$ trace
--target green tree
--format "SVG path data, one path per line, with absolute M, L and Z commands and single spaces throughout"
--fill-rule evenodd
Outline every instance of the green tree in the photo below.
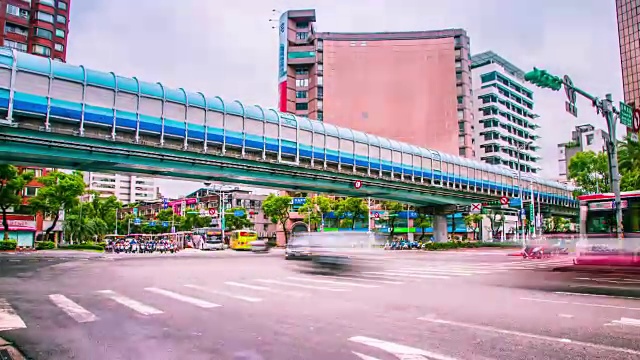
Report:
M 333 210 L 335 205 L 335 201 L 329 197 L 323 196 L 316 196 L 314 197 L 307 197 L 306 202 L 298 209 L 298 213 L 304 215 L 304 221 L 309 224 L 317 230 L 317 229 L 322 222 L 322 217 Z
M 640 143 L 633 141 L 628 137 L 626 139 L 618 144 L 618 157 L 620 173 L 623 174 L 636 171 L 640 168 Z
M 225 228 L 231 231 L 235 230 L 248 229 L 253 228 L 254 225 L 248 217 L 247 210 L 241 207 L 237 207 L 229 210 L 225 213 Z M 234 213 L 238 210 L 244 211 L 242 216 L 235 216 Z
M 492 239 L 495 239 L 503 226 L 505 222 L 505 218 L 503 213 L 500 211 L 490 211 L 487 215 L 488 218 L 490 222 L 489 230 L 491 231 Z
M 339 201 L 336 205 L 336 214 L 339 218 L 346 217 L 351 220 L 351 228 L 354 229 L 356 224 L 357 219 L 361 218 L 368 213 L 368 207 L 364 199 L 348 197 Z
M 48 240 L 50 234 L 56 226 L 60 216 L 60 212 L 64 209 L 72 207 L 78 204 L 80 196 L 84 193 L 85 185 L 82 172 L 76 171 L 70 174 L 68 174 L 58 171 L 53 171 L 42 177 L 38 178 L 38 182 L 44 185 L 38 192 L 36 196 L 32 197 L 29 202 L 34 213 L 40 213 L 44 216 L 51 216 L 53 219 L 51 226 L 46 229 L 43 238 L 44 242 Z M 57 248 L 57 237 L 55 241 Z
M 6 164 L 0 164 L 0 209 L 2 212 L 2 222 L 4 230 L 4 240 L 8 240 L 9 234 L 9 226 L 7 218 L 7 210 L 12 207 L 17 207 L 22 204 L 22 192 L 27 183 L 33 179 L 33 174 L 25 172 L 20 173 L 15 166 Z
M 421 233 L 420 240 L 423 240 L 426 235 L 426 228 L 432 227 L 432 217 L 423 213 L 418 213 L 417 217 L 414 221 L 414 227 L 419 228 L 421 229 Z
M 568 172 L 568 178 L 574 180 L 579 187 L 584 191 L 588 193 L 603 192 L 609 191 L 609 180 L 608 161 L 606 153 L 602 152 L 597 154 L 592 151 L 577 152 L 569 161 Z
M 404 205 L 402 203 L 395 201 L 382 201 L 381 206 L 387 211 L 388 217 L 387 225 L 389 229 L 389 239 L 393 239 L 398 218 L 399 218 L 399 213 L 404 209 Z M 408 223 L 407 226 L 408 228 Z
M 288 232 L 286 228 L 286 224 L 290 217 L 289 213 L 292 201 L 291 197 L 286 195 L 282 196 L 271 194 L 262 202 L 262 208 L 266 216 L 275 224 L 280 224 L 284 231 L 285 239 L 285 243 L 288 243 Z
M 481 225 L 484 217 L 482 214 L 468 214 L 463 218 L 464 222 L 467 227 L 472 229 L 473 233 L 473 239 L 477 241 L 477 236 L 478 228 L 479 230 Z

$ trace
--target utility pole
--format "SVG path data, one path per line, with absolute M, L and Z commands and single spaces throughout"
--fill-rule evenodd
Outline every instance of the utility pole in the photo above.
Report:
M 618 165 L 616 137 L 616 116 L 621 112 L 614 107 L 611 94 L 606 94 L 604 100 L 596 97 L 574 86 L 568 75 L 566 75 L 562 78 L 550 74 L 544 70 L 540 70 L 534 67 L 533 70 L 525 74 L 525 80 L 542 88 L 549 88 L 555 91 L 560 90 L 564 85 L 568 100 L 566 103 L 566 110 L 577 118 L 577 109 L 575 105 L 577 93 L 589 100 L 595 109 L 597 114 L 601 114 L 607 122 L 608 136 L 605 140 L 607 152 L 611 187 L 614 194 L 614 206 L 616 218 L 616 228 L 617 238 L 620 246 L 622 246 L 623 232 L 622 209 L 621 205 L 620 184 L 620 175 Z M 635 125 L 633 130 L 637 131 Z M 629 107 L 625 103 L 624 107 Z M 623 106 L 621 102 L 621 110 Z

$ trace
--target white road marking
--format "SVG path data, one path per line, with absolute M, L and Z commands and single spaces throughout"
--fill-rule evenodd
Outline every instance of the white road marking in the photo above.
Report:
M 320 275 L 318 276 L 329 278 L 338 279 L 349 280 L 353 280 L 369 282 L 373 282 L 387 284 L 404 284 L 403 282 L 388 280 L 369 279 L 349 276 L 338 276 L 324 275 Z
M 21 318 L 15 311 L 11 306 L 6 299 L 0 298 L 0 331 L 16 329 L 22 328 L 26 328 L 26 325 Z
M 403 276 L 421 278 L 442 279 L 447 279 L 451 278 L 449 276 L 439 275 L 429 275 L 409 274 L 388 271 L 384 272 L 363 272 L 363 274 L 385 275 L 398 276 Z
M 556 300 L 550 300 L 546 299 L 522 297 L 519 299 L 523 300 L 541 302 L 576 305 L 583 306 L 599 307 L 608 308 L 623 309 L 636 311 L 640 311 L 640 308 L 636 308 L 620 306 L 603 304 L 583 303 L 579 302 L 575 302 Z
M 19 259 L 10 259 L 7 261 L 12 262 L 20 262 L 23 260 Z
M 556 303 L 567 304 L 570 302 L 566 301 L 561 301 L 544 299 L 530 298 L 524 297 L 519 298 L 522 300 L 532 301 L 543 302 Z
M 308 294 L 300 292 L 276 290 L 268 287 L 255 285 L 236 282 L 230 281 L 228 281 L 224 283 L 227 285 L 238 287 L 245 288 L 262 291 L 276 293 L 280 293 L 288 295 L 297 296 L 307 296 Z
M 98 319 L 94 314 L 84 308 L 68 298 L 63 295 L 59 294 L 52 294 L 48 296 L 52 302 L 66 313 L 76 321 L 81 323 L 94 321 Z
M 365 360 L 381 360 L 381 359 L 370 356 L 354 351 L 352 351 L 352 353 L 360 358 L 360 359 Z
M 570 314 L 558 314 L 558 317 L 567 318 L 573 318 L 574 316 Z
M 593 348 L 595 349 L 616 352 L 620 352 L 640 356 L 640 351 L 631 349 L 587 342 L 571 340 L 571 339 L 546 336 L 516 331 L 497 328 L 489 326 L 479 325 L 438 319 L 426 318 L 422 317 L 417 319 L 429 322 L 478 330 L 516 336 L 523 337 L 553 342 L 568 343 L 573 344 L 577 346 Z
M 188 284 L 183 286 L 195 289 L 214 294 L 222 295 L 242 300 L 249 302 L 260 302 L 263 300 L 260 298 L 252 297 L 248 296 L 238 295 L 222 291 L 215 290 L 196 285 Z
M 143 315 L 147 315 L 162 314 L 162 311 L 151 306 L 146 305 L 142 303 L 127 297 L 121 295 L 111 290 L 102 290 L 97 292 L 105 295 L 111 299 Z
M 378 278 L 385 279 L 396 279 L 400 276 L 398 275 L 388 275 L 374 274 L 360 273 L 359 276 L 368 277 Z M 418 279 L 414 279 L 418 281 L 420 280 Z M 407 279 L 403 279 L 401 280 L 405 280 Z
M 205 308 L 209 308 L 220 307 L 221 305 L 213 303 L 200 299 L 184 295 L 163 289 L 153 287 L 149 287 L 144 289 L 145 290 L 177 300 L 194 305 L 200 307 Z
M 347 289 L 332 288 L 328 287 L 324 287 L 309 285 L 294 283 L 275 280 L 265 279 L 257 279 L 254 281 L 257 281 L 265 283 L 276 284 L 288 286 L 304 288 L 320 290 L 339 292 L 346 291 L 351 291 Z
M 627 318 L 623 317 L 619 320 L 613 320 L 612 323 L 613 324 L 628 325 L 633 326 L 640 327 L 640 320 L 631 318 Z
M 325 280 L 300 277 L 288 277 L 288 279 L 300 281 L 305 281 L 319 283 L 338 285 L 352 286 L 356 287 L 369 288 L 377 288 L 380 286 L 374 285 L 362 284 L 358 283 L 341 281 Z
M 392 354 L 399 359 L 407 360 L 414 359 L 415 360 L 426 357 L 433 360 L 455 360 L 455 358 L 450 357 L 436 353 L 391 342 L 385 341 L 363 336 L 357 336 L 349 338 L 350 341 L 377 348 Z
M 394 272 L 414 274 L 421 274 L 444 275 L 467 276 L 475 275 L 474 273 L 469 271 L 465 272 L 452 270 L 418 270 L 398 269 L 393 270 L 388 270 Z M 478 274 L 489 273 L 487 272 L 476 272 Z

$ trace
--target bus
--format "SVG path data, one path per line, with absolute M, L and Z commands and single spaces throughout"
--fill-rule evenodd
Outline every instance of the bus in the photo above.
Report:
M 614 197 L 613 193 L 583 195 L 578 197 L 580 205 L 580 238 L 576 248 L 576 264 L 630 265 L 640 266 L 640 190 L 621 192 L 621 206 L 623 214 L 623 233 L 620 240 L 617 235 Z
M 230 235 L 230 248 L 236 250 L 251 250 L 251 242 L 258 240 L 258 235 L 256 231 L 248 230 L 233 230 Z

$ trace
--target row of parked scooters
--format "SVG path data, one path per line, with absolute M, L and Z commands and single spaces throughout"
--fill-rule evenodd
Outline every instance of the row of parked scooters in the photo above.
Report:
M 119 241 L 107 246 L 104 250 L 116 253 L 152 253 L 156 252 L 163 253 L 174 253 L 178 251 L 177 243 L 169 241 L 148 241 L 144 242 L 130 241 L 129 242 L 125 241 Z
M 419 242 L 413 241 L 402 240 L 398 241 L 394 241 L 385 243 L 384 250 L 407 250 L 422 249 L 426 248 L 426 242 Z

